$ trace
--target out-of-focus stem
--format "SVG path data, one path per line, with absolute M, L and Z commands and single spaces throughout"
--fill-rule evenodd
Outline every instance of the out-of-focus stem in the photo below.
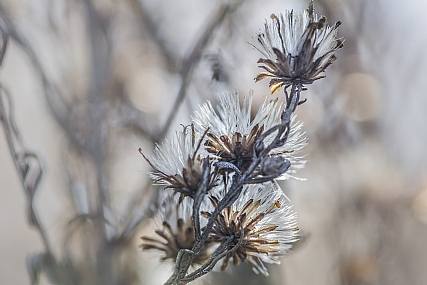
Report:
M 174 118 L 179 108 L 185 97 L 188 85 L 190 83 L 193 71 L 196 64 L 200 59 L 202 55 L 204 49 L 207 45 L 212 36 L 214 30 L 221 24 L 228 14 L 236 9 L 241 3 L 241 1 L 231 4 L 222 5 L 209 23 L 203 30 L 200 37 L 189 53 L 182 65 L 180 75 L 181 73 L 182 83 L 180 89 L 176 98 L 173 106 L 164 126 L 160 133 L 156 137 L 156 142 L 162 140 L 167 133 Z
M 26 162 L 18 161 L 30 155 L 32 155 L 40 165 L 40 172 L 43 167 L 41 160 L 36 154 L 26 151 L 18 130 L 14 121 L 13 110 L 13 105 L 12 98 L 9 97 L 0 84 L 0 121 L 2 121 L 9 148 L 11 154 L 16 168 L 19 174 L 20 179 L 27 195 L 29 206 L 28 206 L 31 218 L 31 224 L 38 229 L 47 252 L 55 259 L 53 249 L 45 228 L 41 222 L 37 212 L 33 205 L 33 200 L 30 194 L 34 195 L 37 188 L 37 184 L 34 189 L 28 189 L 27 184 L 20 165 Z M 7 97 L 9 106 L 7 111 L 5 106 L 4 97 L 5 96 Z M 17 151 L 19 147 L 22 151 Z

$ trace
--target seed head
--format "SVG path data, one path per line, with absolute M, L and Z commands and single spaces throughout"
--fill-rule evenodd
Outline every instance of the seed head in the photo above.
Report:
M 334 52 L 343 47 L 343 39 L 337 38 L 337 29 L 341 23 L 339 21 L 332 26 L 327 26 L 327 19 L 323 16 L 319 19 L 313 12 L 313 3 L 311 2 L 309 7 L 303 12 L 286 11 L 285 14 L 271 15 L 271 21 L 265 23 L 265 31 L 258 34 L 257 38 L 261 48 L 256 47 L 266 58 L 259 58 L 260 68 L 265 70 L 256 76 L 255 81 L 257 82 L 270 77 L 270 83 L 271 93 L 275 93 L 283 86 L 287 86 L 295 83 L 306 84 L 310 84 L 314 81 L 324 77 L 321 73 L 336 59 Z

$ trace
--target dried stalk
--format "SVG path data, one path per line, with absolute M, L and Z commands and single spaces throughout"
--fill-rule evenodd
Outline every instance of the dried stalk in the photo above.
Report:
M 175 271 L 164 285 L 183 285 L 207 273 L 210 268 L 211 270 L 220 259 L 230 253 L 226 251 L 227 247 L 222 244 L 215 252 L 211 259 L 210 259 L 196 271 L 187 275 L 187 272 L 195 257 L 203 248 L 207 240 L 216 220 L 221 212 L 226 208 L 232 205 L 240 195 L 244 185 L 252 183 L 252 179 L 262 160 L 266 158 L 271 151 L 276 148 L 284 145 L 287 141 L 290 130 L 291 116 L 295 111 L 298 105 L 302 104 L 299 99 L 303 86 L 299 83 L 293 83 L 289 95 L 285 89 L 284 89 L 287 100 L 286 108 L 282 111 L 281 123 L 268 130 L 258 137 L 254 147 L 255 156 L 247 171 L 242 174 L 233 164 L 226 162 L 216 163 L 215 167 L 234 171 L 233 181 L 231 187 L 218 204 L 212 213 L 201 235 L 196 233 L 201 233 L 201 226 L 198 218 L 193 218 L 193 225 L 196 235 L 196 242 L 192 250 L 181 250 L 177 259 L 176 264 Z M 208 176 L 204 174 L 203 181 L 197 191 L 196 201 L 193 204 L 193 217 L 198 217 L 200 210 L 200 202 L 207 192 Z M 264 147 L 264 138 L 276 132 L 278 133 L 270 144 Z M 273 177 L 268 177 L 268 181 L 282 174 L 281 172 Z

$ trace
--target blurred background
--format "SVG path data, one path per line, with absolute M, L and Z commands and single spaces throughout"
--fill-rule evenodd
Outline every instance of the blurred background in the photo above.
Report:
M 37 279 L 43 284 L 162 284 L 172 271 L 172 264 L 158 262 L 160 256 L 140 249 L 140 236 L 153 234 L 153 228 L 148 226 L 159 190 L 151 186 L 146 173 L 151 169 L 138 153 L 139 146 L 150 156 L 153 146 L 191 120 L 189 116 L 205 100 L 218 101 L 217 93 L 236 89 L 242 97 L 254 90 L 255 105 L 260 104 L 269 93 L 268 81 L 255 84 L 253 79 L 259 71 L 256 63 L 261 55 L 251 45 L 271 13 L 280 13 L 287 9 L 306 9 L 308 1 L 146 0 L 0 0 L 0 25 L 3 31 L 1 47 L 9 34 L 7 49 L 1 66 L 0 205 L 0 285 L 30 284 Z M 309 160 L 304 170 L 297 173 L 307 181 L 286 181 L 282 186 L 295 205 L 303 237 L 291 255 L 282 258 L 282 264 L 270 266 L 270 277 L 257 276 L 245 265 L 219 273 L 210 273 L 200 284 L 313 284 L 320 285 L 349 284 L 427 284 L 427 244 L 427 97 L 427 57 L 424 51 L 427 41 L 425 11 L 427 3 L 422 1 L 315 0 L 316 13 L 328 16 L 329 25 L 342 20 L 338 35 L 345 38 L 345 47 L 337 52 L 338 59 L 326 72 L 327 77 L 311 85 L 302 95 L 309 100 L 297 110 L 299 120 L 304 122 L 309 142 L 304 152 Z

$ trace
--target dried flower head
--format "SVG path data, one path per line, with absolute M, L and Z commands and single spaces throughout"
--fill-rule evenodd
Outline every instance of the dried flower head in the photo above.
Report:
M 298 240 L 298 233 L 299 229 L 296 220 L 296 215 L 289 200 L 283 193 L 277 183 L 272 182 L 265 185 L 254 185 L 246 186 L 238 200 L 231 206 L 223 210 L 216 220 L 209 237 L 212 242 L 222 242 L 231 236 L 233 238 L 230 244 L 228 244 L 228 249 L 238 246 L 236 250 L 225 257 L 222 262 L 221 270 L 225 270 L 231 258 L 235 266 L 245 261 L 251 266 L 256 273 L 261 273 L 267 276 L 269 275 L 264 263 L 280 263 L 278 257 L 289 252 L 292 247 L 292 243 Z M 218 205 L 219 197 L 215 197 L 211 196 L 211 201 L 214 208 Z M 208 212 L 202 212 L 202 215 L 208 219 L 212 214 Z
M 252 94 L 243 100 L 243 107 L 240 106 L 239 97 L 236 91 L 230 94 L 223 94 L 220 98 L 220 105 L 217 112 L 208 100 L 200 109 L 202 111 L 194 113 L 193 120 L 196 130 L 202 132 L 209 128 L 204 145 L 205 145 L 207 152 L 215 157 L 219 160 L 232 163 L 243 173 L 250 165 L 254 156 L 254 144 L 258 137 L 265 131 L 281 122 L 280 116 L 284 107 L 275 100 L 269 101 L 265 100 L 253 119 L 251 119 Z M 296 122 L 293 117 L 290 132 L 287 142 L 281 147 L 277 148 L 270 152 L 270 156 L 282 156 L 291 162 L 291 169 L 287 173 L 295 173 L 296 169 L 301 168 L 305 165 L 305 160 L 301 157 L 295 156 L 306 144 L 306 139 L 305 134 L 302 130 L 302 123 Z M 267 144 L 273 140 L 274 133 L 265 139 L 263 143 Z
M 269 84 L 272 94 L 276 92 L 283 86 L 289 85 L 293 83 L 310 84 L 314 81 L 325 76 L 320 75 L 336 58 L 334 54 L 336 50 L 343 46 L 343 40 L 337 37 L 337 30 L 341 22 L 337 22 L 333 27 L 326 25 L 326 17 L 322 16 L 318 21 L 313 11 L 313 3 L 311 2 L 309 7 L 303 12 L 286 11 L 285 14 L 271 15 L 271 23 L 265 22 L 265 33 L 258 33 L 258 41 L 261 45 L 263 50 L 258 49 L 266 58 L 260 58 L 258 62 L 265 71 L 258 74 L 255 79 L 256 82 L 266 78 L 271 78 Z
M 199 148 L 204 136 L 196 132 L 193 127 L 187 126 L 181 132 L 177 132 L 171 140 L 165 139 L 161 146 L 156 145 L 153 156 L 150 161 L 140 150 L 141 153 L 154 170 L 149 174 L 157 185 L 164 185 L 168 188 L 171 188 L 182 194 L 181 199 L 185 196 L 193 197 L 203 179 L 203 174 L 208 171 L 208 190 L 215 186 L 217 176 L 211 169 L 209 157 L 202 157 L 199 153 Z
M 179 251 L 182 249 L 192 249 L 195 243 L 195 232 L 192 221 L 192 200 L 186 197 L 180 204 L 175 193 L 167 193 L 164 198 L 157 212 L 157 220 L 161 222 L 161 227 L 155 230 L 157 237 L 154 238 L 145 236 L 141 237 L 143 243 L 141 246 L 143 250 L 156 249 L 166 253 L 160 260 L 168 260 L 175 261 Z M 198 254 L 192 263 L 201 265 L 210 257 L 212 253 L 210 250 L 212 244 L 207 244 L 199 255 Z

